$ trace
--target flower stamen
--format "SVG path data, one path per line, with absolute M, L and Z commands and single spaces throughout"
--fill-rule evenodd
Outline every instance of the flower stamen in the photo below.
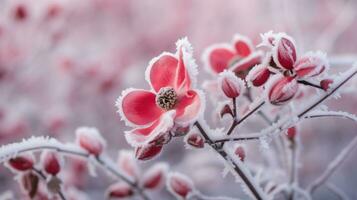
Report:
M 176 93 L 174 89 L 170 87 L 163 87 L 165 88 L 161 88 L 159 92 L 157 93 L 156 100 L 156 104 L 160 107 L 166 110 L 170 110 L 174 108 L 177 102 L 178 98 Z

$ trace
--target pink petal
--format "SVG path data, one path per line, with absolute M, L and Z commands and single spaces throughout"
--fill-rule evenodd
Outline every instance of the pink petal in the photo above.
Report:
M 230 49 L 226 47 L 216 46 L 218 47 L 211 47 L 211 48 L 207 50 L 207 61 L 206 61 L 209 66 L 213 72 L 218 73 L 219 73 L 228 68 L 231 60 L 235 55 L 235 53 Z
M 173 126 L 174 125 L 173 118 L 176 112 L 172 110 L 165 113 L 157 120 L 150 126 L 145 128 L 137 128 L 126 132 L 125 135 L 127 142 L 134 147 L 142 146 L 148 144 L 160 136 L 167 133 Z
M 201 98 L 197 91 L 191 90 L 190 90 L 185 94 L 186 95 L 181 97 L 176 108 L 176 113 L 175 122 L 181 124 L 183 124 L 191 122 L 199 115 L 201 108 L 202 105 Z
M 280 68 L 289 70 L 293 69 L 296 58 L 297 58 L 295 45 L 293 41 L 290 37 L 286 36 L 284 36 L 278 40 L 276 44 L 274 55 L 274 57 L 273 57 L 275 62 Z
M 249 38 L 246 37 L 241 35 L 236 35 L 233 41 L 235 49 L 237 53 L 240 57 L 246 57 L 250 55 L 253 51 L 253 46 Z
M 257 52 L 253 53 L 247 57 L 241 60 L 232 66 L 231 69 L 237 76 L 243 79 L 246 77 L 252 67 L 261 63 L 263 58 L 263 56 L 261 52 Z
M 138 125 L 140 126 L 145 125 L 152 123 L 160 117 L 163 112 L 163 110 L 159 108 L 156 104 L 156 95 L 152 92 L 144 90 L 135 90 L 131 89 L 123 92 L 122 97 L 118 100 L 117 105 L 119 107 L 119 111 L 123 119 L 130 123 L 128 124 L 133 126 Z

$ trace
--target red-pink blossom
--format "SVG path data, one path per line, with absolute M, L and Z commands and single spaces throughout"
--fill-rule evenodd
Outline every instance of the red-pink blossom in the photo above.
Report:
M 236 98 L 243 92 L 244 86 L 244 82 L 239 78 L 235 76 L 233 72 L 225 70 L 225 71 L 220 73 L 219 83 L 222 90 L 226 97 L 231 98 Z
M 274 105 L 281 105 L 287 102 L 293 98 L 297 92 L 298 90 L 298 86 L 297 81 L 293 78 L 295 77 L 286 76 L 286 77 L 279 74 L 275 75 L 274 79 L 270 80 L 270 82 L 267 88 L 266 87 L 268 98 L 270 103 Z
M 254 67 L 250 70 L 250 71 L 246 78 L 246 82 L 247 81 L 253 85 L 253 86 L 258 87 L 263 85 L 266 83 L 270 76 L 270 72 L 267 66 L 263 65 L 258 65 Z
M 33 154 L 27 153 L 29 154 L 22 154 L 16 157 L 12 158 L 8 160 L 7 165 L 10 169 L 13 169 L 19 171 L 24 171 L 31 170 L 34 165 L 35 161 Z
M 53 175 L 54 176 L 58 174 L 60 172 L 61 168 L 61 159 L 57 153 L 53 151 L 43 151 L 41 155 L 41 161 L 43 169 L 49 174 Z
M 149 144 L 144 146 L 138 147 L 136 147 L 135 152 L 135 157 L 140 160 L 149 160 L 157 156 L 162 150 L 163 146 L 161 145 L 151 144 Z
M 190 178 L 180 173 L 174 172 L 173 172 L 168 175 L 166 184 L 169 191 L 176 197 L 180 199 L 185 199 L 189 193 L 194 191 L 194 186 Z
M 288 70 L 292 70 L 294 68 L 294 64 L 297 58 L 297 56 L 295 44 L 292 38 L 284 34 L 278 34 L 276 39 L 275 39 L 273 51 L 273 57 L 274 61 L 280 68 Z
M 168 169 L 168 165 L 163 163 L 160 163 L 156 164 L 147 170 L 143 176 L 142 175 L 141 183 L 144 188 L 151 189 L 155 189 L 159 187 L 164 183 Z
M 298 77 L 300 78 L 304 78 L 313 77 L 319 75 L 326 70 L 329 66 L 328 61 L 326 57 L 326 55 L 321 52 L 309 52 L 297 60 L 297 61 L 294 66 L 294 70 L 295 70 Z
M 100 155 L 103 151 L 106 145 L 105 141 L 97 129 L 95 128 L 81 127 L 76 130 L 76 142 L 79 146 L 87 151 L 87 152 L 96 156 Z
M 194 121 L 198 116 L 203 106 L 201 92 L 192 88 L 195 81 L 196 69 L 196 65 L 192 57 L 192 49 L 190 44 L 186 38 L 177 42 L 177 50 L 176 54 L 166 53 L 166 52 L 155 58 L 151 61 L 146 71 L 146 78 L 153 90 L 133 89 L 129 89 L 123 92 L 116 105 L 122 118 L 126 123 L 134 128 L 133 130 L 126 132 L 126 138 L 131 145 L 135 147 L 146 145 L 156 138 L 161 134 L 165 134 L 176 124 L 185 126 Z

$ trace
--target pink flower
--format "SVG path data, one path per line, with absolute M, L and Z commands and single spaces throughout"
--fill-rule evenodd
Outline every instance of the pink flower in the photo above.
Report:
M 225 70 L 225 71 L 220 73 L 219 83 L 222 90 L 226 97 L 231 98 L 237 98 L 242 92 L 243 94 L 244 85 L 244 81 L 235 76 L 233 72 Z
M 222 72 L 227 69 L 228 69 L 236 73 L 240 77 L 244 79 L 250 69 L 255 65 L 261 63 L 263 56 L 261 52 L 255 50 L 253 45 L 249 38 L 248 38 L 239 34 L 235 35 L 231 44 L 225 44 L 227 43 L 213 45 L 207 48 L 203 55 L 203 61 L 209 70 L 214 73 L 218 73 Z
M 123 120 L 130 126 L 134 128 L 130 131 L 126 132 L 126 139 L 132 146 L 136 147 L 145 145 L 149 143 L 159 136 L 166 133 L 175 125 L 180 125 L 185 126 L 196 120 L 203 106 L 202 98 L 199 91 L 191 88 L 195 81 L 196 69 L 196 65 L 192 57 L 192 49 L 190 44 L 186 38 L 180 40 L 176 43 L 177 47 L 177 53 L 173 54 L 165 52 L 151 61 L 146 71 L 146 78 L 152 90 L 134 89 L 129 89 L 124 91 L 116 104 L 119 109 L 119 112 Z
M 105 141 L 97 129 L 95 128 L 81 127 L 76 130 L 76 142 L 79 146 L 87 151 L 87 152 L 96 156 L 100 155 L 103 151 L 106 145 Z
M 173 173 L 169 173 L 167 180 L 167 187 L 170 192 L 176 197 L 179 199 L 185 199 L 189 193 L 193 192 L 195 189 L 193 183 L 190 178 L 180 173 L 174 172 Z

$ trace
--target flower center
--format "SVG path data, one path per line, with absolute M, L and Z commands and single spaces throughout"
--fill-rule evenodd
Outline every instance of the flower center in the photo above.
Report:
M 156 104 L 160 107 L 166 110 L 168 110 L 172 109 L 176 105 L 178 98 L 176 93 L 174 89 L 170 87 L 164 87 L 166 88 L 161 88 L 159 92 L 157 93 L 156 98 Z

